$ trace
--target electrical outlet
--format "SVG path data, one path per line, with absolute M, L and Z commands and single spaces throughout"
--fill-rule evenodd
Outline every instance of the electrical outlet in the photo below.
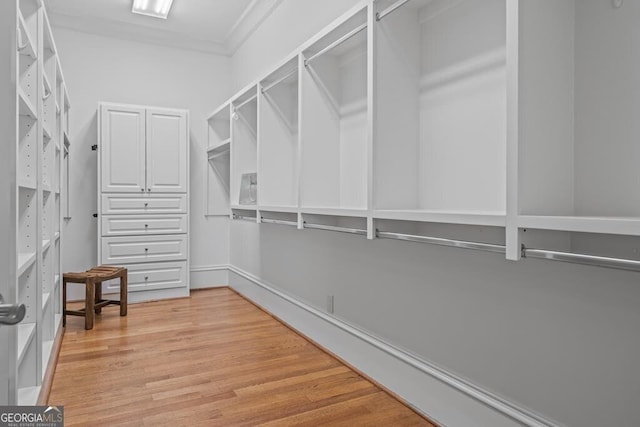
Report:
M 328 295 L 326 301 L 326 308 L 328 313 L 334 313 L 334 296 L 332 295 Z

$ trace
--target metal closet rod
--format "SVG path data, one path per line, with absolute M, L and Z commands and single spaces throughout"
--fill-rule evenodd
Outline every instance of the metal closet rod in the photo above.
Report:
M 254 94 L 246 100 L 241 103 L 237 105 L 233 105 L 235 110 L 239 109 L 252 101 L 257 98 L 257 94 Z
M 521 250 L 521 256 L 524 258 L 533 258 L 572 263 L 618 269 L 634 271 L 640 271 L 640 261 L 628 259 L 614 258 L 583 254 L 528 248 L 522 245 Z
M 351 38 L 363 30 L 367 28 L 367 24 L 364 23 L 339 39 L 335 41 L 329 45 L 305 60 L 304 63 L 306 67 L 311 61 L 329 51 Z
M 298 69 L 296 68 L 295 68 L 282 77 L 273 82 L 266 86 L 261 89 L 261 92 L 264 93 L 271 89 L 282 82 L 288 78 L 292 75 L 297 73 Z
M 233 217 L 234 220 L 241 220 L 245 221 L 256 222 L 256 218 L 254 217 L 247 217 L 240 215 L 234 214 Z
M 386 9 L 381 12 L 377 12 L 376 15 L 376 20 L 379 21 L 387 15 L 391 13 L 405 4 L 411 0 L 400 0 L 390 6 Z
M 326 225 L 318 224 L 310 224 L 305 221 L 303 224 L 303 228 L 339 232 L 352 234 L 363 235 L 367 235 L 367 231 L 363 229 L 351 228 L 335 226 Z
M 296 222 L 281 220 L 266 218 L 261 218 L 261 222 L 266 223 L 279 225 L 292 226 L 296 227 L 298 226 L 297 222 Z
M 388 232 L 376 230 L 376 237 L 381 238 L 392 239 L 437 245 L 479 250 L 505 254 L 506 252 L 506 247 L 502 245 L 474 242 L 449 239 L 407 234 Z

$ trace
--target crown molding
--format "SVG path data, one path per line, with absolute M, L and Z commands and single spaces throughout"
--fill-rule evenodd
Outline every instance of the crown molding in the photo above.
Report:
M 234 55 L 240 47 L 260 26 L 282 2 L 284 0 L 253 0 L 247 7 L 240 17 L 233 26 L 227 35 L 225 36 L 224 43 L 230 55 Z
M 90 16 L 81 17 L 55 12 L 48 13 L 52 26 L 91 34 L 170 47 L 226 56 L 232 56 L 237 50 L 260 26 L 282 2 L 282 0 L 252 0 L 224 38 L 224 40 L 206 40 L 194 38 L 186 34 L 139 26 L 134 24 Z
M 169 47 L 198 51 L 206 53 L 222 55 L 230 55 L 224 43 L 206 40 L 196 39 L 184 34 L 140 26 L 132 24 L 94 17 L 79 17 L 53 12 L 48 15 L 53 26 L 98 35 L 126 40 L 154 44 Z

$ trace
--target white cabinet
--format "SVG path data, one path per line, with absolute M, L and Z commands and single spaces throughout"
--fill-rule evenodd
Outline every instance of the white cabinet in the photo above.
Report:
M 155 271 L 151 279 L 130 281 L 129 291 L 146 291 L 173 288 L 183 288 L 188 295 L 188 166 L 188 111 L 182 110 L 135 106 L 104 103 L 100 105 L 99 178 L 99 228 L 98 263 L 124 266 L 135 271 Z
M 44 4 L 41 0 L 5 0 L 0 3 L 0 56 L 6 65 L 0 68 L 0 85 L 3 89 L 0 99 L 0 126 L 3 136 L 3 151 L 0 161 L 0 180 L 5 186 L 5 198 L 0 209 L 0 239 L 3 243 L 0 253 L 0 292 L 6 304 L 24 304 L 27 313 L 19 326 L 3 327 L 0 336 L 0 405 L 33 405 L 37 401 L 53 349 L 54 340 L 61 331 L 61 226 L 63 189 L 61 177 L 64 142 L 68 140 L 69 101 L 59 59 Z
M 101 108 L 101 146 L 102 192 L 162 192 L 185 193 L 187 184 L 187 142 L 188 136 L 186 111 L 178 110 L 156 109 L 125 105 L 103 104 Z

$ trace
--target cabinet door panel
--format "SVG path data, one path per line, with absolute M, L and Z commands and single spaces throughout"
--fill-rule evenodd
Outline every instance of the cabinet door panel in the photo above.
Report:
M 172 192 L 181 193 L 186 192 L 188 175 L 187 170 L 188 161 L 187 156 L 188 152 L 187 141 L 187 112 L 157 109 L 148 109 L 146 122 L 147 130 L 147 191 L 153 192 Z
M 126 106 L 103 105 L 101 112 L 101 143 L 100 150 L 102 182 L 102 192 L 143 192 L 145 188 L 145 109 Z

